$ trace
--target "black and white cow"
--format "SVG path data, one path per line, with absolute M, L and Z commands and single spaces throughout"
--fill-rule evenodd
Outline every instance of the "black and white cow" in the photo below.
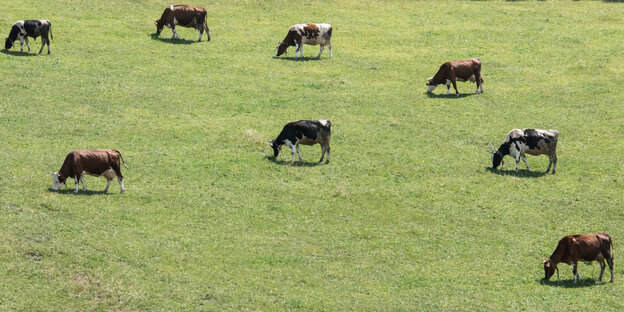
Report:
M 5 41 L 5 49 L 10 49 L 16 40 L 20 39 L 21 51 L 23 53 L 23 43 L 25 40 L 30 53 L 30 46 L 27 37 L 31 37 L 35 39 L 40 36 L 41 36 L 42 45 L 39 54 L 42 52 L 44 46 L 47 44 L 48 48 L 48 54 L 50 54 L 50 39 L 53 39 L 51 29 L 51 23 L 47 20 L 20 20 L 13 25 L 9 35 Z M 47 37 L 49 33 L 50 38 Z
M 284 144 L 292 149 L 292 157 L 291 164 L 294 163 L 295 157 L 295 150 L 298 154 L 300 163 L 302 161 L 299 144 L 310 145 L 320 144 L 322 148 L 322 156 L 319 162 L 322 162 L 327 152 L 327 158 L 326 163 L 329 163 L 330 153 L 330 146 L 331 122 L 328 120 L 299 120 L 301 121 L 291 122 L 286 125 L 276 139 L 269 142 L 274 151 L 274 156 L 277 158 L 281 150 L 281 146 Z
M 526 154 L 535 155 L 540 155 L 544 154 L 549 156 L 549 165 L 545 172 L 549 172 L 552 164 L 552 174 L 555 174 L 557 161 L 556 150 L 559 132 L 555 130 L 527 129 L 513 129 L 508 134 L 506 138 L 497 151 L 492 151 L 492 163 L 493 169 L 496 169 L 501 163 L 505 155 L 509 155 L 515 159 L 516 165 L 516 173 L 518 170 L 518 165 L 521 158 L 525 162 L 528 171 L 530 170 L 529 165 L 524 155 Z
M 326 45 L 329 47 L 330 55 L 330 59 L 333 56 L 331 42 L 330 42 L 332 34 L 332 26 L 329 24 L 322 23 L 324 24 L 298 24 L 291 26 L 287 35 L 283 41 L 278 43 L 276 57 L 278 57 L 286 52 L 289 46 L 296 46 L 295 58 L 297 58 L 297 53 L 300 53 L 301 57 L 303 57 L 302 52 L 302 48 L 303 44 L 314 45 L 320 45 L 320 50 L 316 58 L 319 58 Z

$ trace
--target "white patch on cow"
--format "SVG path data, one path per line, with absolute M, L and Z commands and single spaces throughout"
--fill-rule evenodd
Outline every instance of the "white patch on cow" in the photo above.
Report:
M 173 12 L 174 8 L 174 5 L 170 5 L 170 8 Z
M 111 168 L 102 173 L 102 177 L 103 175 L 106 179 L 111 180 L 117 177 L 115 171 Z
M 320 125 L 327 126 L 328 122 L 328 120 L 320 120 L 318 121 L 322 124 Z
M 428 85 L 428 89 L 427 92 L 430 93 L 438 86 L 436 85 Z
M 108 179 L 110 180 L 107 180 L 107 184 L 104 190 L 104 192 L 105 194 L 108 190 L 110 186 L 112 180 Z
M 175 25 L 179 25 L 179 24 L 176 18 L 174 16 L 173 23 L 174 27 Z

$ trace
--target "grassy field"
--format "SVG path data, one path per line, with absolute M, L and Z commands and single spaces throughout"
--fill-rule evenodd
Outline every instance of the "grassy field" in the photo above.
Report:
M 622 311 L 624 286 L 623 260 L 624 119 L 622 82 L 624 78 L 624 4 L 598 1 L 493 2 L 471 1 L 225 1 L 188 3 L 206 7 L 212 41 L 197 43 L 198 31 L 179 28 L 180 40 L 172 40 L 168 28 L 157 38 L 153 24 L 169 1 L 1 1 L 0 29 L 6 37 L 12 24 L 19 19 L 50 19 L 54 38 L 50 56 L 1 50 L 0 63 L 0 310 L 315 310 L 438 310 L 492 311 L 519 310 Z M 578 266 L 582 281 L 573 285 L 571 267 L 561 263 L 560 280 L 543 281 L 542 259 L 548 257 L 565 234 L 610 232 L 615 244 L 615 284 L 597 282 L 599 264 Z M 50 171 L 58 171 L 68 151 L 85 148 L 112 148 L 120 150 L 130 169 L 124 169 L 126 193 L 121 195 L 116 180 L 104 195 L 105 179 L 86 177 L 88 191 L 73 195 L 73 182 L 59 192 L 52 192 Z M 516 172 L 510 157 L 501 170 L 492 171 L 489 151 L 497 149 L 511 128 L 559 129 L 557 175 L 544 174 L 548 157 L 527 157 L 533 171 Z M 330 119 L 333 125 L 331 164 L 317 165 L 321 146 L 302 147 L 303 163 L 290 166 L 288 151 L 275 159 L 267 142 L 277 136 L 285 123 L 301 119 Z M 457 83 L 462 96 L 446 96 L 444 86 L 427 95 L 425 82 L 444 61 L 477 57 L 482 60 L 485 94 L 473 95 L 475 84 Z M 290 24 L 321 21 L 334 25 L 332 60 L 327 49 L 317 61 L 318 47 L 304 46 L 305 59 L 295 60 L 293 47 L 286 57 L 274 58 L 276 43 L 284 38 Z M 38 53 L 40 39 L 30 45 Z

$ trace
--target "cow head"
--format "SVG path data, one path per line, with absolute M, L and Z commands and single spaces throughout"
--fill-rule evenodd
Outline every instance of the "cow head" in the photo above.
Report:
M 431 77 L 425 80 L 427 80 L 426 86 L 427 84 L 428 88 L 427 92 L 430 93 L 437 87 L 437 84 L 433 84 L 433 77 Z
M 551 259 L 544 259 L 543 262 L 545 273 L 545 279 L 548 280 L 553 276 L 556 269 L 558 275 L 559 277 L 559 274 L 557 266 L 554 264 L 553 264 Z
M 287 52 L 288 45 L 283 42 L 279 42 L 278 45 L 277 50 L 276 57 L 278 57 L 283 54 Z
M 271 140 L 273 141 L 269 141 L 271 147 L 273 148 L 274 152 L 274 157 L 278 157 L 279 154 L 281 150 L 282 146 L 278 144 L 277 144 L 275 140 Z
M 7 37 L 5 40 L 5 49 L 10 49 L 13 45 L 13 43 L 14 41 Z
M 49 173 L 53 175 L 53 184 L 52 188 L 54 191 L 58 191 L 63 185 L 65 185 L 66 178 L 62 177 L 59 173 L 55 172 L 51 172 Z
M 158 20 L 154 20 L 154 24 L 156 25 L 157 29 L 156 33 L 159 34 L 160 34 L 164 27 L 164 23 L 162 24 L 160 24 L 160 19 L 156 19 Z
M 492 168 L 495 169 L 500 165 L 503 159 L 503 156 L 501 152 L 499 151 L 492 151 Z

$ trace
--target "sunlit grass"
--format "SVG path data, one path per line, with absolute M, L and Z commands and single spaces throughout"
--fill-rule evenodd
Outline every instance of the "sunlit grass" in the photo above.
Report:
M 158 1 L 95 1 L 1 2 L 0 30 L 7 32 L 18 19 L 45 18 L 51 21 L 54 38 L 49 57 L 1 51 L 0 58 L 0 310 L 496 310 L 621 310 L 622 276 L 618 260 L 618 242 L 623 241 L 622 191 L 624 114 L 621 104 L 624 62 L 620 56 L 624 42 L 621 4 L 604 2 L 354 1 L 234 1 L 190 4 L 206 6 L 212 41 L 196 43 L 197 31 L 180 27 L 180 41 L 171 41 L 168 28 L 157 38 L 153 21 L 169 3 Z M 542 282 L 541 260 L 551 254 L 562 235 L 608 231 L 615 241 L 615 284 L 596 283 L 599 265 L 579 266 L 582 282 L 573 286 L 571 268 L 561 264 L 560 280 Z M 59 193 L 50 191 L 52 171 L 58 171 L 67 152 L 81 148 L 114 148 L 120 150 L 130 169 L 124 169 L 126 194 L 113 181 L 109 194 L 101 194 L 106 180 L 86 177 L 88 192 L 73 196 L 70 186 Z M 490 171 L 490 151 L 498 148 L 509 129 L 530 127 L 560 130 L 557 175 L 541 174 L 548 165 L 547 157 L 527 157 L 533 171 L 513 173 L 514 163 L 508 157 L 502 170 Z M 315 165 L 321 154 L 320 146 L 301 147 L 304 164 L 287 165 L 288 152 L 274 160 L 268 141 L 275 138 L 285 123 L 303 118 L 332 120 L 331 164 Z M 458 83 L 462 97 L 445 96 L 445 87 L 426 95 L 425 79 L 433 75 L 443 61 L 476 57 L 482 59 L 485 94 L 473 95 L 475 84 Z M 304 60 L 295 60 L 293 47 L 286 58 L 273 58 L 277 42 L 283 39 L 290 25 L 303 22 L 326 22 L 334 25 L 332 60 L 326 50 L 317 61 L 318 47 L 304 46 Z M 38 52 L 40 39 L 30 45 Z

